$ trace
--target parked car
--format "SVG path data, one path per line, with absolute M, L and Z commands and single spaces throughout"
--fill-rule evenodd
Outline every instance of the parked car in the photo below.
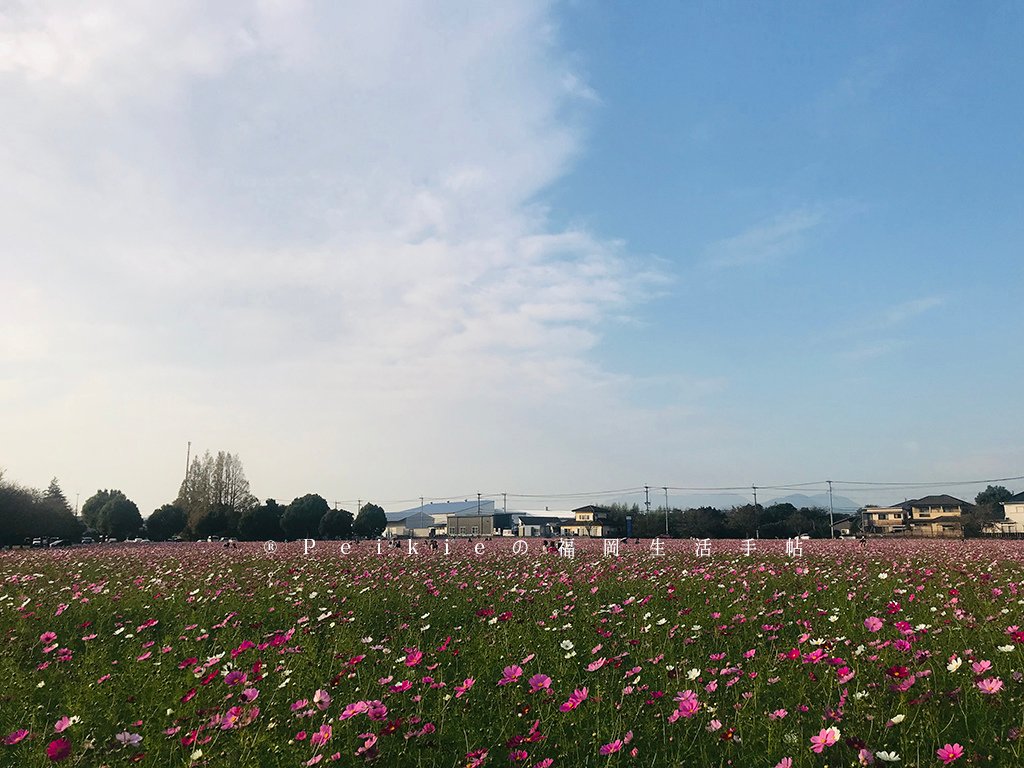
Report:
M 84 545 L 89 544 L 93 544 L 94 542 L 93 538 L 86 536 L 81 538 L 81 543 Z
M 47 545 L 51 548 L 55 548 L 67 546 L 70 544 L 61 539 L 56 539 L 52 541 Z

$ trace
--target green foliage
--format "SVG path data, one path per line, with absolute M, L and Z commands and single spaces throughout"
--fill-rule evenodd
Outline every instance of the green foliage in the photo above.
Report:
M 99 531 L 100 510 L 111 500 L 113 492 L 108 490 L 99 490 L 82 504 L 81 511 L 81 515 L 84 522 L 87 527 L 94 530 Z
M 288 506 L 281 518 L 281 527 L 286 536 L 290 539 L 305 538 L 316 538 L 319 533 L 320 522 L 330 509 L 327 501 L 317 494 L 309 494 L 295 499 Z
M 188 521 L 185 510 L 173 504 L 165 504 L 153 512 L 146 521 L 147 537 L 154 541 L 165 541 L 185 530 Z
M 281 519 L 285 509 L 273 499 L 267 499 L 266 503 L 255 507 L 243 513 L 239 521 L 239 538 L 247 541 L 264 540 L 276 540 L 282 536 Z
M 379 536 L 385 531 L 387 524 L 386 514 L 382 507 L 372 503 L 367 503 L 361 507 L 353 524 L 353 532 L 358 536 L 365 538 L 375 538 Z
M 320 521 L 319 528 L 319 533 L 321 538 L 330 539 L 346 539 L 351 537 L 353 528 L 353 516 L 348 510 L 340 509 L 334 509 L 327 512 Z

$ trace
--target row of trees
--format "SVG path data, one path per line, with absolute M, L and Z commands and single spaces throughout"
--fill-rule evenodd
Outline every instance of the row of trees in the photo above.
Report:
M 632 517 L 632 536 L 644 538 L 662 537 L 687 538 L 789 538 L 801 535 L 822 538 L 831 537 L 830 512 L 820 508 L 798 508 L 788 502 L 769 506 L 749 504 L 722 510 L 711 507 L 667 510 L 663 508 L 644 513 L 638 505 L 615 504 L 608 507 L 610 525 L 626 532 L 626 516 Z
M 76 516 L 55 478 L 44 492 L 6 481 L 0 470 L 0 545 L 16 545 L 35 538 L 61 539 L 78 542 L 85 536 L 125 539 L 142 535 L 157 542 L 179 537 L 185 539 L 205 539 L 212 536 L 256 540 L 274 539 L 376 537 L 386 529 L 386 515 L 381 507 L 372 503 L 363 504 L 355 516 L 345 509 L 331 509 L 326 500 L 317 494 L 307 494 L 283 506 L 271 498 L 262 503 L 251 493 L 242 463 L 237 455 L 221 451 L 214 455 L 208 452 L 192 461 L 174 502 L 161 506 L 144 521 L 136 504 L 120 490 L 100 490 L 82 504 L 80 517 Z
M 25 540 L 40 537 L 56 539 L 79 540 L 84 527 L 75 515 L 62 490 L 57 479 L 53 479 L 45 491 L 29 488 L 6 480 L 0 469 L 0 545 L 5 546 L 19 544 Z

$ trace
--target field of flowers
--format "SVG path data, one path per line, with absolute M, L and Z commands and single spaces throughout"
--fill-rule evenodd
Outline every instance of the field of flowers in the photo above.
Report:
M 128 545 L 0 553 L 0 680 L 0 764 L 7 765 L 304 766 L 669 766 L 1024 765 L 1024 542 L 804 542 L 802 556 L 786 556 L 783 542 L 760 541 L 748 556 L 737 541 L 714 541 L 709 557 L 697 557 L 693 542 L 666 542 L 661 557 L 646 542 L 623 544 L 618 556 L 603 554 L 600 542 L 577 542 L 573 559 L 542 551 L 535 540 L 527 553 L 513 553 L 511 540 L 495 541 L 476 552 L 468 541 L 414 553 L 365 542 L 342 554 L 339 543 L 321 542 L 307 555 L 299 542 L 270 553 L 257 543 L 226 550 L 215 544 Z

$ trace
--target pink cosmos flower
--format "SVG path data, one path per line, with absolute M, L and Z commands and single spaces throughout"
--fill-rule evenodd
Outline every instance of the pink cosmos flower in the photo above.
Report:
M 584 687 L 581 689 L 575 689 L 573 693 L 569 696 L 569 699 L 560 706 L 560 711 L 564 713 L 575 709 L 584 701 L 588 698 L 588 688 Z
M 331 698 L 329 694 L 324 689 L 318 689 L 314 695 L 313 701 L 319 710 L 324 711 L 330 706 Z
M 877 632 L 882 629 L 883 625 L 882 620 L 875 616 L 871 616 L 864 620 L 864 625 L 867 630 L 871 632 Z
M 817 736 L 811 736 L 811 750 L 819 754 L 823 752 L 825 748 L 833 745 L 838 742 L 840 735 L 839 729 L 833 726 L 829 728 L 821 730 Z
M 45 646 L 49 645 L 54 642 L 57 638 L 57 634 L 51 631 L 47 631 L 40 635 L 39 639 L 41 644 Z
M 542 674 L 537 674 L 530 678 L 529 683 L 531 687 L 531 693 L 534 693 L 543 689 L 550 689 L 551 679 L 549 676 Z
M 47 747 L 47 757 L 53 762 L 60 762 L 67 758 L 71 752 L 71 744 L 69 740 L 65 738 L 60 738 L 50 742 Z
M 246 688 L 241 692 L 240 696 L 245 703 L 250 703 L 255 700 L 259 695 L 258 689 L 252 688 Z
M 29 731 L 25 729 L 18 729 L 9 734 L 4 741 L 5 745 L 14 745 L 22 741 L 29 735 Z
M 624 742 L 620 739 L 617 739 L 609 743 L 601 746 L 599 750 L 599 755 L 606 756 L 621 751 Z
M 768 714 L 769 719 L 774 720 L 779 720 L 783 719 L 788 715 L 788 711 L 785 709 L 778 709 Z
M 964 753 L 963 747 L 959 743 L 953 744 L 948 743 L 937 750 L 936 754 L 943 763 L 948 765 L 961 757 Z
M 987 678 L 977 682 L 977 687 L 982 693 L 990 695 L 998 693 L 1003 688 L 1003 682 L 1000 678 L 997 677 L 993 678 Z
M 592 672 L 599 670 L 606 663 L 606 659 L 602 657 L 591 663 L 587 666 L 587 671 Z
M 423 657 L 422 651 L 413 648 L 407 650 L 405 665 L 409 667 L 413 667 L 419 664 Z
M 462 684 L 455 687 L 456 693 L 455 695 L 457 699 L 462 696 L 472 688 L 476 680 L 472 678 L 466 678 Z
M 980 660 L 980 661 L 972 663 L 972 669 L 975 675 L 980 675 L 989 670 L 992 666 L 990 661 L 986 660 Z
M 232 686 L 244 683 L 246 680 L 246 674 L 240 670 L 231 670 L 224 678 L 225 685 Z
M 792 758 L 788 757 L 784 757 L 778 762 L 774 768 L 792 768 L 793 765 Z
M 316 733 L 312 734 L 310 741 L 314 746 L 322 745 L 329 741 L 333 734 L 332 727 L 328 724 L 323 724 Z
M 70 718 L 66 716 L 63 716 L 55 723 L 54 728 L 55 733 L 61 733 L 69 728 L 73 724 Z
M 522 668 L 517 665 L 511 665 L 504 668 L 502 678 L 498 683 L 499 686 L 503 686 L 511 683 L 517 680 L 522 676 L 523 672 Z

